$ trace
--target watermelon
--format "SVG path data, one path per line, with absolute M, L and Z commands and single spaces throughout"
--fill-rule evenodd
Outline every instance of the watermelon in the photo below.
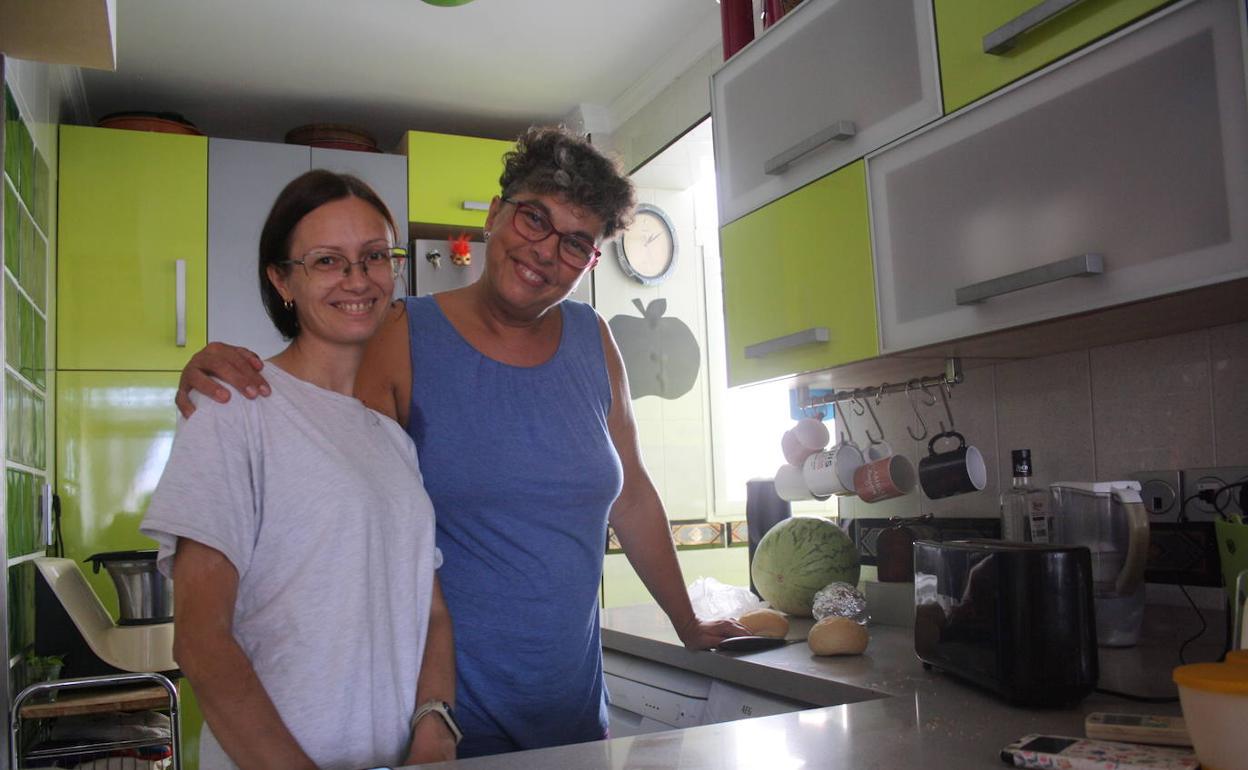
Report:
M 814 594 L 834 581 L 857 585 L 860 570 L 859 555 L 847 534 L 836 524 L 824 518 L 800 517 L 783 520 L 768 531 L 758 543 L 751 566 L 751 576 L 759 594 L 775 608 L 790 615 L 811 617 Z

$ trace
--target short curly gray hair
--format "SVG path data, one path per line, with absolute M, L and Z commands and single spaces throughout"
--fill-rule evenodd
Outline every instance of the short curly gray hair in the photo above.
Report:
M 539 194 L 559 194 L 565 196 L 572 204 L 589 209 L 604 222 L 603 238 L 610 238 L 629 224 L 635 203 L 634 189 L 631 181 L 622 174 L 618 163 L 609 158 L 583 138 L 563 127 L 532 127 L 517 139 L 515 149 L 504 155 L 504 169 L 499 181 L 503 197 L 509 197 L 523 191 Z

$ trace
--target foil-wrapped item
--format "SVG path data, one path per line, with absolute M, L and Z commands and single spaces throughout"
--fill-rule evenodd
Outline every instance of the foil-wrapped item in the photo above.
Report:
M 865 596 L 849 583 L 841 582 L 832 582 L 814 594 L 812 613 L 815 619 L 819 620 L 833 616 L 845 617 L 864 625 L 869 621 Z

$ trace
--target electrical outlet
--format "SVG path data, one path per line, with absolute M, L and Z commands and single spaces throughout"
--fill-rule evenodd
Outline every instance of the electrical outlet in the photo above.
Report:
M 1131 477 L 1141 483 L 1141 497 L 1150 515 L 1150 521 L 1159 522 L 1174 522 L 1178 520 L 1181 500 L 1180 494 L 1183 489 L 1184 472 L 1177 470 L 1159 470 L 1155 471 L 1142 471 L 1131 474 Z
M 1183 469 L 1182 500 L 1188 500 L 1185 507 L 1186 519 L 1190 521 L 1212 521 L 1218 518 L 1218 513 L 1213 504 L 1194 497 L 1204 490 L 1217 491 L 1227 484 L 1242 481 L 1248 481 L 1248 466 L 1225 466 L 1219 467 Z M 1244 514 L 1240 504 L 1240 489 L 1236 488 L 1222 494 L 1217 499 L 1217 503 L 1226 514 Z

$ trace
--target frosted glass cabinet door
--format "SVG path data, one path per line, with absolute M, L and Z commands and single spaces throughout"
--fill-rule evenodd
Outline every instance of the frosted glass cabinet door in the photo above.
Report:
M 1174 6 L 1078 55 L 868 158 L 882 352 L 888 353 L 1228 280 L 1248 273 L 1248 129 L 1245 101 L 1242 3 L 1237 0 L 1202 0 Z M 1061 278 L 1061 267 L 1088 254 L 1101 256 L 1104 274 Z
M 721 226 L 851 162 L 941 114 L 930 0 L 807 0 L 723 65 L 712 77 L 712 113 Z

